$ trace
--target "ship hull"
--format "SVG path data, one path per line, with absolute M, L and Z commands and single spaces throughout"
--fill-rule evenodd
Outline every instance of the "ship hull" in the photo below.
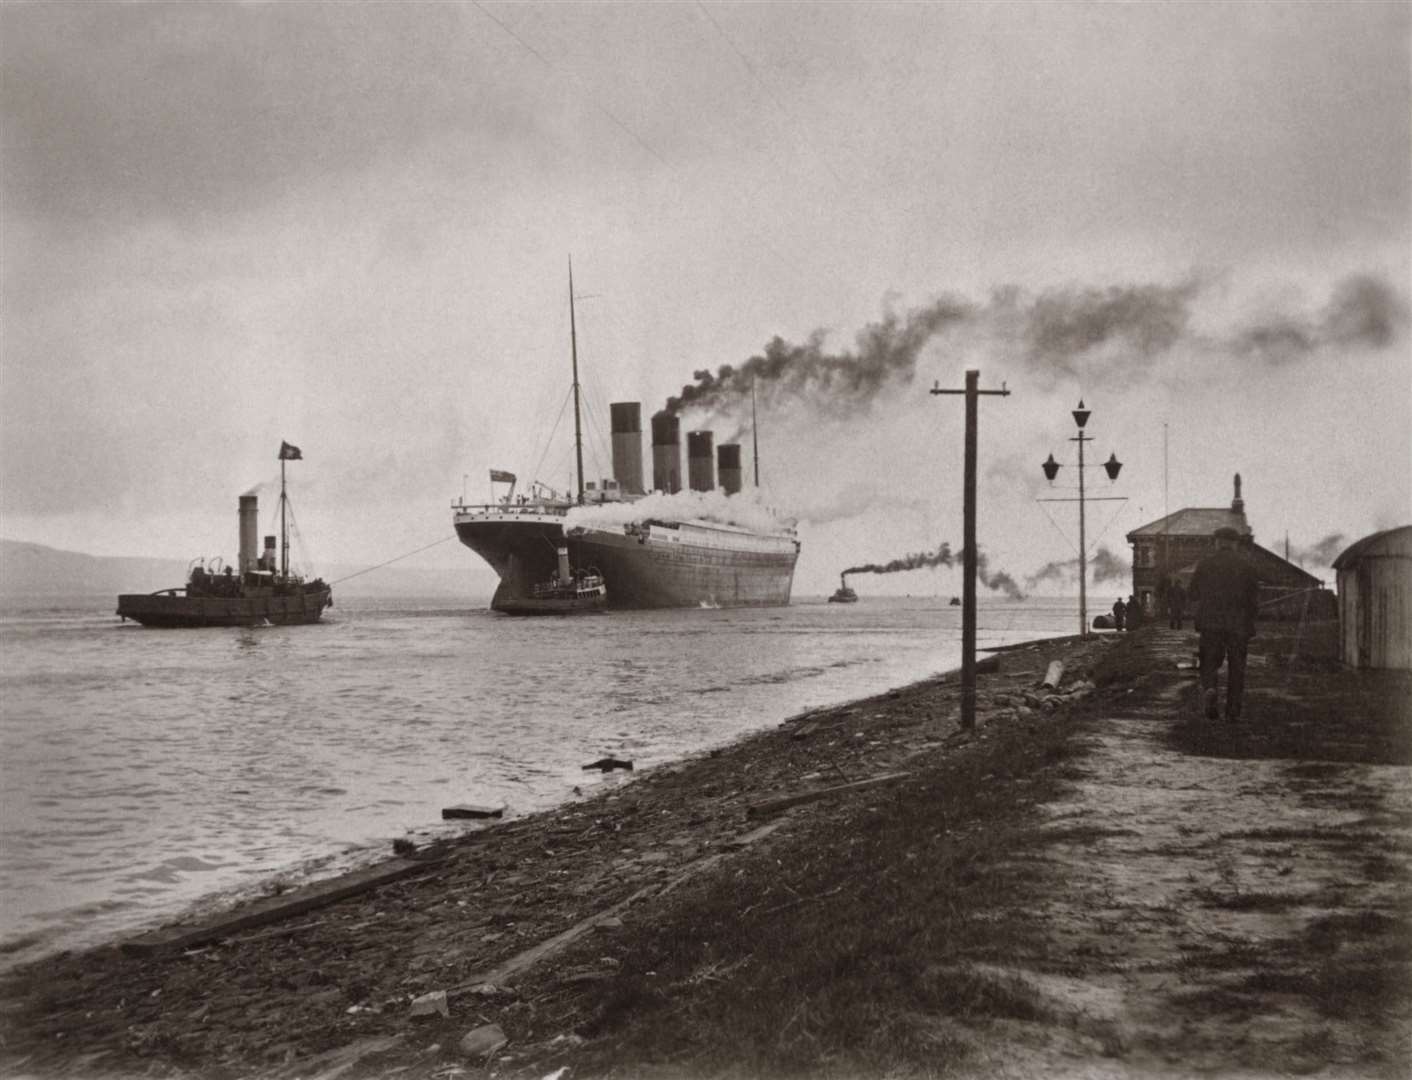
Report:
M 117 614 L 146 626 L 158 628 L 192 628 L 249 626 L 266 624 L 281 625 L 311 624 L 320 621 L 324 609 L 332 604 L 330 589 L 315 589 L 287 595 L 224 597 L 178 595 L 175 590 L 150 594 L 124 594 L 119 596 Z
M 788 605 L 799 544 L 791 537 L 769 536 L 699 526 L 654 524 L 633 529 L 571 528 L 566 536 L 561 519 L 545 515 L 493 515 L 466 515 L 456 520 L 457 537 L 490 564 L 502 578 L 490 605 L 496 611 L 522 610 L 531 582 L 544 580 L 554 572 L 557 547 L 567 545 L 573 565 L 602 575 L 610 609 L 783 606 Z

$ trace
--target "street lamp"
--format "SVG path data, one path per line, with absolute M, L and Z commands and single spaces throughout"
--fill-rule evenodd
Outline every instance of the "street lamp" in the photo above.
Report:
M 1094 440 L 1083 432 L 1091 413 L 1080 399 L 1077 409 L 1071 411 L 1078 430 L 1077 435 L 1068 441 L 1078 442 L 1079 539 L 1080 599 L 1080 636 L 1088 635 L 1088 625 L 1086 599 L 1086 541 L 1084 459 L 1084 444 Z M 1041 467 L 1048 481 L 1052 484 L 1061 467 L 1051 452 Z M 1122 466 L 1114 454 L 1110 454 L 1110 458 L 1102 465 L 1111 482 L 1116 480 Z M 1061 499 L 1044 501 L 1074 501 Z

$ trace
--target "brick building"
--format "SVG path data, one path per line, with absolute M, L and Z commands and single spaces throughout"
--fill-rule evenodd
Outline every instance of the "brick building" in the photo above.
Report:
M 1167 582 L 1175 580 L 1188 588 L 1198 560 L 1215 549 L 1215 530 L 1224 527 L 1234 528 L 1244 538 L 1243 554 L 1254 564 L 1261 581 L 1262 617 L 1297 617 L 1309 610 L 1311 597 L 1323 612 L 1332 597 L 1320 597 L 1311 590 L 1321 590 L 1321 580 L 1275 553 L 1254 543 L 1241 494 L 1241 477 L 1235 474 L 1233 499 L 1228 507 L 1185 508 L 1127 533 L 1126 538 L 1132 549 L 1132 594 L 1153 611 L 1163 607 Z

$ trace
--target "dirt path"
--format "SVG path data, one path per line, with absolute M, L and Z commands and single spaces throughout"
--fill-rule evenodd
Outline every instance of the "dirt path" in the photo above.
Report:
M 989 1043 L 994 1073 L 1017 1076 L 1244 1075 L 1398 1076 L 1412 1068 L 1407 1002 L 1407 885 L 1412 876 L 1412 773 L 1406 765 L 1370 763 L 1390 756 L 1378 730 L 1348 712 L 1347 696 L 1331 695 L 1332 709 L 1319 739 L 1299 738 L 1290 703 L 1309 707 L 1312 696 L 1297 672 L 1283 673 L 1268 653 L 1254 656 L 1246 719 L 1239 727 L 1198 717 L 1195 673 L 1175 669 L 1194 652 L 1195 634 L 1162 630 L 1145 634 L 1141 650 L 1155 675 L 1095 713 L 1085 755 L 1071 765 L 1067 795 L 1045 807 L 1050 842 L 1025 854 L 1040 863 L 1042 886 L 1028 898 L 1028 911 L 1047 943 L 1042 955 L 1024 956 L 1010 969 L 1043 993 L 1072 1026 L 1001 1025 Z M 1323 759 L 1329 750 L 1348 760 Z

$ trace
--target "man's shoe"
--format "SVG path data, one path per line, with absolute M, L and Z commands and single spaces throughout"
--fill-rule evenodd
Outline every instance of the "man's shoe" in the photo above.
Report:
M 1217 692 L 1215 689 L 1207 689 L 1203 695 L 1203 704 L 1205 717 L 1210 720 L 1218 719 L 1219 715 L 1218 707 Z

